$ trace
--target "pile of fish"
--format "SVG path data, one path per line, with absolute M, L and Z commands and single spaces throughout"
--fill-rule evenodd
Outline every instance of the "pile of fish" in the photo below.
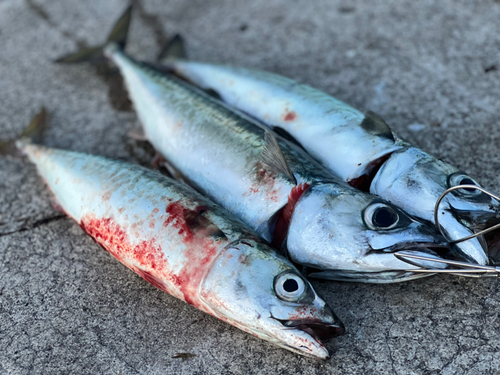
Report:
M 322 92 L 279 75 L 246 69 L 186 61 L 181 38 L 175 37 L 162 53 L 163 65 L 142 63 L 123 52 L 131 15 L 130 7 L 119 20 L 105 43 L 58 59 L 66 63 L 93 60 L 103 55 L 120 70 L 144 131 L 134 136 L 150 141 L 177 182 L 155 171 L 86 154 L 48 148 L 35 144 L 44 126 L 43 111 L 17 141 L 0 145 L 3 154 L 25 154 L 35 165 L 56 198 L 61 209 L 118 260 L 158 288 L 238 328 L 300 354 L 328 359 L 329 353 L 320 340 L 344 334 L 344 327 L 325 302 L 317 295 L 305 277 L 375 283 L 400 282 L 441 273 L 465 275 L 498 275 L 498 269 L 490 265 L 487 243 L 482 232 L 499 218 L 499 203 L 470 176 L 398 138 L 380 117 L 368 111 L 367 115 Z

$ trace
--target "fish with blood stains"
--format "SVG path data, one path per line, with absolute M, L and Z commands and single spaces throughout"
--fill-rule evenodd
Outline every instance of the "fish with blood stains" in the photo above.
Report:
M 310 284 L 291 263 L 262 242 L 237 219 L 192 189 L 156 172 L 142 167 L 91 155 L 39 146 L 24 138 L 16 142 L 16 146 L 0 144 L 0 153 L 14 154 L 13 150 L 18 150 L 34 164 L 59 203 L 60 208 L 100 245 L 118 260 L 156 287 L 186 302 L 203 311 L 258 337 L 297 353 L 312 357 L 329 358 L 329 353 L 318 337 L 334 337 L 344 333 L 344 327 L 329 307 L 315 292 Z
M 334 177 L 323 167 L 310 158 L 304 151 L 266 130 L 241 113 L 236 113 L 220 102 L 200 91 L 144 63 L 135 60 L 123 52 L 123 43 L 106 43 L 103 47 L 104 53 L 119 68 L 144 129 L 145 136 L 179 174 L 193 186 L 228 210 L 256 231 L 263 238 L 281 248 L 294 261 L 308 267 L 310 276 L 329 279 L 384 283 L 408 280 L 429 275 L 411 271 L 420 267 L 400 260 L 392 254 L 396 251 L 405 249 L 409 252 L 439 259 L 433 249 L 443 244 L 444 240 L 424 224 L 416 221 L 389 203 L 350 187 Z M 79 52 L 58 60 L 62 62 L 80 62 L 85 56 Z M 422 267 L 442 269 L 445 265 L 432 261 L 422 261 Z M 119 20 L 116 24 L 123 27 L 126 23 Z
M 471 177 L 457 168 L 399 139 L 382 119 L 372 112 L 363 113 L 324 92 L 282 76 L 268 72 L 236 67 L 188 61 L 184 59 L 174 58 L 164 62 L 170 70 L 200 87 L 216 94 L 225 102 L 261 121 L 266 125 L 294 139 L 309 153 L 335 174 L 353 186 L 364 190 L 391 202 L 412 215 L 435 225 L 434 205 L 445 190 L 460 185 L 480 185 Z M 497 219 L 500 208 L 499 202 L 478 190 L 470 188 L 456 190 L 446 196 L 441 205 L 439 225 L 450 241 L 464 238 L 484 228 L 489 222 Z M 483 265 L 488 263 L 488 250 L 483 236 L 454 244 L 447 257 Z

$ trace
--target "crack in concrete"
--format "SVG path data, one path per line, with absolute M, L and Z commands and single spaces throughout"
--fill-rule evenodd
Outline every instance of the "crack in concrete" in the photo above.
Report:
M 22 227 L 13 231 L 9 232 L 0 233 L 0 237 L 7 236 L 16 233 L 18 233 L 34 229 L 40 226 L 56 221 L 67 218 L 67 216 L 62 214 L 58 214 L 60 215 L 56 215 L 38 220 L 33 222 L 32 224 L 28 226 Z
M 83 41 L 79 40 L 69 33 L 65 31 L 58 28 L 58 25 L 53 22 L 50 18 L 49 14 L 40 5 L 35 3 L 34 0 L 25 0 L 29 8 L 40 18 L 45 21 L 48 25 L 57 30 L 63 35 L 77 44 L 78 48 L 82 48 L 85 47 L 85 43 Z

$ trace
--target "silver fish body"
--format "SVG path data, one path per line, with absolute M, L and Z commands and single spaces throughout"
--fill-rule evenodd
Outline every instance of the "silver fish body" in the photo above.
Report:
M 371 113 L 364 114 L 344 103 L 320 91 L 276 74 L 241 68 L 176 60 L 167 62 L 167 66 L 177 74 L 204 89 L 213 90 L 227 103 L 258 119 L 270 127 L 282 129 L 292 136 L 316 159 L 334 173 L 353 186 L 359 187 L 364 185 L 369 192 L 395 204 L 410 214 L 434 224 L 434 205 L 442 193 L 450 187 L 463 183 L 479 185 L 470 176 L 460 172 L 454 167 L 398 139 L 383 120 Z M 482 228 L 488 220 L 495 217 L 499 208 L 498 203 L 480 192 L 462 189 L 447 195 L 441 206 L 440 215 L 444 215 L 440 225 L 450 241 L 465 237 Z M 479 237 L 455 244 L 452 255 L 460 259 L 480 264 L 488 264 L 487 250 L 483 238 Z
M 155 172 L 140 167 L 95 156 L 32 145 L 18 142 L 18 146 L 36 166 L 63 210 L 103 247 L 117 259 L 156 287 L 186 302 L 203 311 L 256 336 L 298 353 L 314 357 L 326 358 L 330 355 L 317 336 L 333 337 L 343 333 L 344 328 L 331 310 L 289 261 L 276 254 L 271 248 L 261 242 L 237 220 L 217 206 L 191 189 Z
M 408 217 L 404 212 L 379 199 L 356 190 L 339 181 L 301 150 L 281 139 L 279 143 L 296 181 L 282 173 L 275 173 L 266 163 L 262 156 L 266 149 L 266 131 L 244 117 L 237 114 L 207 95 L 128 57 L 116 46 L 110 45 L 105 54 L 119 67 L 147 137 L 156 149 L 195 187 L 241 219 L 269 242 L 276 236 L 280 213 L 290 204 L 291 197 L 297 196 L 296 208 L 290 220 L 286 246 L 292 260 L 320 270 L 312 276 L 323 277 L 322 272 L 328 270 L 329 278 L 371 282 L 394 282 L 425 276 L 412 274 L 412 266 L 393 257 L 392 249 L 407 246 L 410 250 L 416 244 L 434 245 L 443 240 L 424 225 Z M 397 218 L 391 227 L 367 228 L 365 212 L 376 213 L 379 207 Z M 431 262 L 422 265 L 429 267 L 443 268 L 443 264 Z M 416 252 L 430 253 L 424 246 L 417 246 Z

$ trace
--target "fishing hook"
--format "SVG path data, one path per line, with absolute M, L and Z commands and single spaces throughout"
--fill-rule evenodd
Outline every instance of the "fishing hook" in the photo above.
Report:
M 457 261 L 424 256 L 420 255 L 410 254 L 402 252 L 397 252 L 393 254 L 400 260 L 421 268 L 407 270 L 408 272 L 442 274 L 451 274 L 461 276 L 480 278 L 491 277 L 500 277 L 500 267 L 490 266 L 485 266 Z M 413 260 L 419 260 L 431 262 L 436 262 L 446 264 L 450 266 L 461 267 L 457 269 L 430 269 L 424 268 Z
M 481 187 L 474 185 L 458 185 L 448 189 L 443 192 L 437 201 L 435 205 L 434 212 L 434 218 L 435 224 L 438 230 L 443 237 L 447 237 L 443 231 L 442 227 L 439 225 L 439 221 L 438 216 L 439 206 L 444 197 L 451 192 L 455 190 L 462 189 L 475 189 L 480 191 L 486 194 L 492 198 L 500 202 L 500 197 L 495 195 Z M 461 238 L 457 240 L 449 241 L 449 244 L 454 244 L 462 242 L 471 239 L 500 228 L 500 223 L 485 229 L 481 231 L 465 237 Z

